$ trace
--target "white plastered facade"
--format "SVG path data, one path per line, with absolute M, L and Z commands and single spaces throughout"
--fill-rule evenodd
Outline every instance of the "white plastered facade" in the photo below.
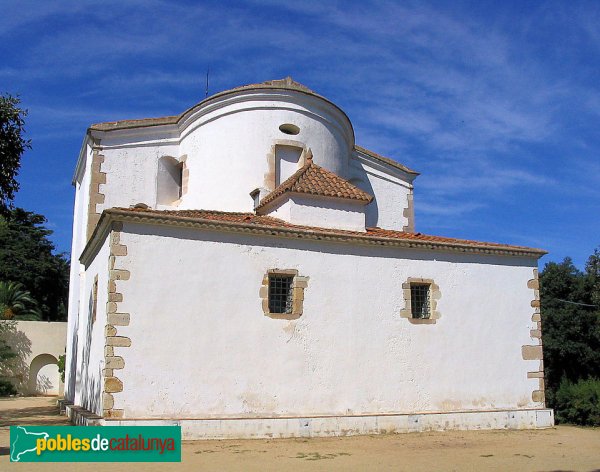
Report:
M 188 228 L 157 222 L 121 222 L 115 231 L 109 220 L 90 237 L 86 235 L 94 155 L 101 156 L 101 202 L 94 212 L 140 204 L 152 210 L 207 210 L 252 213 L 256 202 L 249 195 L 255 188 L 271 192 L 293 169 L 295 148 L 300 168 L 309 154 L 317 165 L 347 180 L 374 197 L 370 204 L 293 194 L 275 204 L 268 215 L 295 224 L 365 233 L 368 226 L 406 232 L 414 228 L 412 209 L 413 172 L 355 147 L 352 125 L 342 110 L 319 96 L 294 89 L 264 87 L 231 91 L 206 101 L 168 123 L 110 129 L 89 128 L 77 169 L 73 257 L 85 253 L 81 264 L 72 263 L 66 401 L 93 413 L 98 424 L 182 424 L 185 437 L 255 437 L 333 435 L 450 428 L 539 427 L 552 425 L 552 413 L 537 394 L 541 380 L 528 374 L 540 370 L 540 358 L 525 360 L 521 348 L 538 343 L 529 333 L 536 329 L 531 302 L 535 294 L 528 284 L 537 265 L 537 257 L 453 252 L 437 248 L 379 247 L 353 242 L 305 241 L 289 237 L 205 228 Z M 263 277 L 272 269 L 293 270 L 307 279 L 301 316 L 295 320 L 274 319 L 264 315 L 259 294 Z M 407 301 L 403 284 L 411 278 L 433 279 L 441 292 L 436 323 L 414 323 L 400 315 Z M 105 369 L 111 270 L 116 264 L 131 277 L 117 282 L 118 312 L 129 314 L 130 322 L 117 328 L 117 336 L 129 339 L 131 345 L 113 349 L 125 366 L 113 372 Z M 168 206 L 157 201 L 158 160 L 167 156 L 185 164 L 187 176 L 179 199 Z M 103 404 L 106 379 L 115 375 L 123 388 L 111 393 L 109 410 Z M 96 321 L 90 326 L 89 295 L 98 278 Z M 126 252 L 115 259 L 111 254 L 111 235 L 117 232 Z M 278 128 L 289 122 L 300 130 L 291 137 Z M 277 155 L 292 156 L 279 163 Z

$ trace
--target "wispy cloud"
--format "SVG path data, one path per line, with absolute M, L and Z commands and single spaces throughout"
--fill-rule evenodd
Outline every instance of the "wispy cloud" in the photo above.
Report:
M 205 73 L 210 66 L 210 92 L 290 74 L 343 107 L 353 122 L 359 143 L 395 158 L 423 173 L 416 182 L 418 222 L 428 228 L 450 219 L 456 227 L 489 220 L 499 202 L 527 194 L 545 212 L 564 202 L 555 195 L 568 192 L 575 203 L 577 191 L 599 205 L 598 188 L 600 138 L 597 134 L 600 99 L 597 71 L 600 66 L 600 5 L 593 3 L 531 3 L 521 6 L 499 3 L 482 7 L 474 4 L 382 1 L 365 2 L 306 0 L 297 3 L 262 0 L 243 2 L 194 2 L 157 0 L 40 2 L 24 0 L 4 2 L 0 25 L 0 47 L 4 61 L 0 65 L 0 79 L 8 91 L 19 91 L 29 107 L 31 134 L 47 140 L 82 132 L 90 122 L 179 113 L 203 98 Z M 76 155 L 77 149 L 61 149 L 54 160 L 63 163 L 65 154 Z
M 473 202 L 467 203 L 458 203 L 446 201 L 442 202 L 438 200 L 436 204 L 426 197 L 418 202 L 419 204 L 419 211 L 424 214 L 429 215 L 446 217 L 455 216 L 461 216 L 476 210 L 477 210 L 487 207 L 482 203 L 477 203 Z

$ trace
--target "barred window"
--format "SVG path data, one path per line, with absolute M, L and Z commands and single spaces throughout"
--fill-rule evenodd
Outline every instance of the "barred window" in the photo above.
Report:
M 262 280 L 262 284 L 259 292 L 259 296 L 262 301 L 262 310 L 264 315 L 274 319 L 283 319 L 287 320 L 298 319 L 303 313 L 304 293 L 308 285 L 309 276 L 300 276 L 297 269 L 273 268 L 275 269 L 268 269 Z
M 431 315 L 430 304 L 430 284 L 419 284 L 411 283 L 410 287 L 411 293 L 411 310 L 413 318 L 422 319 L 429 319 Z
M 270 313 L 291 314 L 293 307 L 293 293 L 292 289 L 293 281 L 293 276 L 273 274 L 269 276 L 269 309 Z

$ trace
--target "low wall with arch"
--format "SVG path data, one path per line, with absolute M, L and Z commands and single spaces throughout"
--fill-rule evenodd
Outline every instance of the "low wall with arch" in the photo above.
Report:
M 23 321 L 9 322 L 12 326 L 6 333 L 6 340 L 17 356 L 12 363 L 10 377 L 20 393 L 28 395 L 63 395 L 64 385 L 60 378 L 57 363 L 59 357 L 65 353 L 67 326 L 65 322 Z

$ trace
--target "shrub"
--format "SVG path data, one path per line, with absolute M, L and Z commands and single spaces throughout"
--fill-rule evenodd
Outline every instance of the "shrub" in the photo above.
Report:
M 59 373 L 62 381 L 64 384 L 65 378 L 65 368 L 66 354 L 62 354 L 64 355 L 59 356 L 57 364 Z
M 0 397 L 8 396 L 10 395 L 14 395 L 18 392 L 17 391 L 11 382 L 5 379 L 0 379 Z
M 600 426 L 600 380 L 591 378 L 593 379 L 580 380 L 576 383 L 572 383 L 564 378 L 554 396 L 554 405 L 557 423 L 568 423 L 587 426 Z

